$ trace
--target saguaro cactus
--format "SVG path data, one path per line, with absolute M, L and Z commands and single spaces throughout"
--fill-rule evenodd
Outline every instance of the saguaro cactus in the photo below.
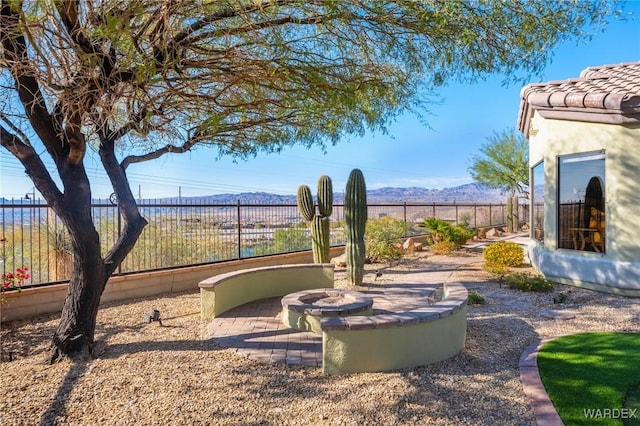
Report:
M 518 232 L 519 228 L 519 201 L 518 197 L 515 193 L 514 195 L 508 195 L 506 201 L 507 217 L 506 224 L 508 232 Z
M 513 232 L 513 196 L 511 195 L 507 195 L 506 200 L 506 224 L 507 232 Z
M 304 219 L 311 223 L 312 246 L 314 263 L 329 263 L 330 237 L 330 228 L 329 218 L 332 213 L 333 201 L 333 196 L 332 183 L 329 176 L 323 174 L 318 181 L 318 214 L 316 211 L 310 188 L 306 185 L 302 185 L 298 188 L 297 197 L 297 202 L 299 210 Z
M 347 241 L 346 247 L 347 274 L 349 282 L 355 285 L 361 285 L 363 280 L 363 274 L 365 258 L 365 245 L 364 238 L 367 219 L 367 211 L 366 188 L 363 173 L 358 169 L 354 169 L 350 174 L 347 182 L 345 194 L 344 209 L 345 224 Z
M 514 194 L 512 198 L 512 224 L 513 232 L 518 232 L 519 230 L 519 199 L 517 194 Z

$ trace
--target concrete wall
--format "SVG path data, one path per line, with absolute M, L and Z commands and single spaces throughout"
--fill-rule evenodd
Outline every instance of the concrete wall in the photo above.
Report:
M 468 292 L 461 283 L 446 283 L 444 299 L 438 303 L 415 310 L 397 314 L 375 315 L 368 317 L 350 317 L 323 319 L 323 374 L 334 375 L 358 372 L 377 372 L 424 365 L 441 361 L 455 355 L 464 347 L 467 327 L 467 308 Z
M 530 250 L 534 264 L 546 276 L 568 284 L 588 286 L 609 292 L 630 284 L 623 274 L 640 269 L 640 223 L 637 212 L 640 201 L 640 180 L 637 175 L 640 168 L 640 126 L 628 126 L 547 119 L 534 114 L 530 142 L 530 166 L 544 160 L 545 187 L 544 230 L 544 244 L 533 244 Z M 557 248 L 558 156 L 605 150 L 605 192 L 606 242 L 605 253 L 584 252 Z M 634 284 L 629 290 L 632 294 L 638 291 Z
M 141 273 L 122 276 L 117 276 L 110 278 L 101 299 L 102 303 L 110 301 L 132 299 L 188 290 L 198 290 L 198 283 L 207 278 L 216 275 L 243 269 L 288 264 L 297 264 L 314 262 L 311 251 L 239 260 L 170 270 Z M 2 322 L 28 318 L 41 314 L 61 312 L 67 292 L 68 284 L 59 284 L 45 287 L 25 289 L 20 292 L 4 293 L 8 301 L 1 307 L 0 318 Z M 345 252 L 343 247 L 335 247 L 330 250 L 332 258 Z
M 280 296 L 304 290 L 323 288 L 334 288 L 334 264 L 299 264 L 297 265 L 282 265 L 245 269 L 224 274 L 205 279 L 199 283 L 201 294 L 201 319 L 210 320 L 233 308 L 256 300 Z

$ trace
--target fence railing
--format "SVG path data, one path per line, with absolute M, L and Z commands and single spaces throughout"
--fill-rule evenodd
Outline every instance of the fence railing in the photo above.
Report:
M 229 204 L 183 203 L 144 200 L 139 203 L 139 210 L 149 223 L 133 249 L 118 269 L 117 274 L 157 270 L 297 251 L 309 249 L 311 242 L 309 231 L 295 204 Z M 33 200 L 14 200 L 0 204 L 1 221 L 0 269 L 4 273 L 26 266 L 30 269 L 31 280 L 25 285 L 42 285 L 67 281 L 71 275 L 72 255 L 70 240 L 63 225 L 48 206 Z M 408 226 L 407 236 L 425 233 L 419 226 L 427 217 L 436 217 L 457 224 L 463 222 L 474 228 L 503 225 L 506 221 L 506 206 L 502 204 L 438 204 L 398 203 L 392 204 L 372 204 L 368 206 L 368 216 L 372 219 L 388 216 L 404 221 Z M 100 201 L 92 205 L 94 223 L 100 235 L 103 254 L 114 244 L 122 230 L 122 221 L 116 205 Z M 335 205 L 331 218 L 331 245 L 345 244 L 343 205 Z M 528 205 L 520 205 L 520 221 L 528 221 Z

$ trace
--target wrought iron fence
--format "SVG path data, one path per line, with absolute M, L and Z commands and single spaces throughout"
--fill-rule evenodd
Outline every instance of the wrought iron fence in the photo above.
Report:
M 298 212 L 296 205 L 252 204 L 177 203 L 168 201 L 144 200 L 139 203 L 140 211 L 149 223 L 133 249 L 118 269 L 117 274 L 157 270 L 305 250 L 310 248 L 311 240 L 307 226 Z M 69 280 L 72 266 L 72 253 L 70 240 L 63 225 L 48 206 L 35 200 L 11 200 L 0 205 L 1 220 L 0 269 L 4 273 L 26 266 L 30 269 L 31 280 L 26 285 L 44 285 Z M 419 225 L 428 217 L 435 217 L 458 224 L 465 223 L 472 227 L 499 226 L 506 222 L 506 206 L 502 204 L 429 204 L 404 203 L 400 204 L 372 204 L 367 208 L 370 219 L 389 216 L 405 222 L 408 226 L 407 236 L 425 233 Z M 122 222 L 116 206 L 106 201 L 97 201 L 92 207 L 94 222 L 100 235 L 103 254 L 114 244 L 122 230 Z M 331 219 L 331 245 L 345 244 L 343 205 L 335 205 Z M 528 205 L 520 205 L 520 219 L 528 221 Z

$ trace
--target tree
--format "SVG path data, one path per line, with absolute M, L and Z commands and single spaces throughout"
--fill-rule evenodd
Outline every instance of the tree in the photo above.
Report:
M 184 153 L 202 145 L 216 146 L 220 154 L 243 156 L 276 151 L 293 144 L 326 146 L 350 134 L 362 134 L 367 129 L 382 131 L 399 112 L 423 110 L 425 96 L 449 79 L 472 80 L 500 71 L 511 78 L 521 72 L 539 72 L 549 60 L 548 49 L 559 41 L 583 35 L 583 26 L 603 24 L 614 12 L 614 3 L 579 2 L 481 2 L 451 1 L 419 2 L 411 0 L 387 1 L 229 0 L 212 1 L 134 0 L 37 1 L 1 0 L 0 27 L 0 103 L 0 144 L 21 162 L 33 183 L 69 231 L 73 252 L 73 270 L 61 319 L 52 341 L 51 362 L 64 356 L 79 357 L 89 355 L 93 347 L 98 304 L 108 278 L 131 250 L 147 223 L 139 211 L 127 179 L 127 168 L 137 163 L 155 159 L 169 153 Z M 123 221 L 123 234 L 106 253 L 101 253 L 99 235 L 90 216 L 91 189 L 85 166 L 88 150 L 95 150 L 112 185 Z M 56 170 L 47 170 L 43 157 L 51 157 Z
M 472 164 L 468 170 L 475 181 L 493 188 L 498 188 L 511 195 L 520 194 L 524 196 L 527 194 L 529 182 L 528 141 L 522 134 L 513 130 L 505 130 L 493 134 L 481 148 L 482 156 L 477 155 L 473 157 Z

